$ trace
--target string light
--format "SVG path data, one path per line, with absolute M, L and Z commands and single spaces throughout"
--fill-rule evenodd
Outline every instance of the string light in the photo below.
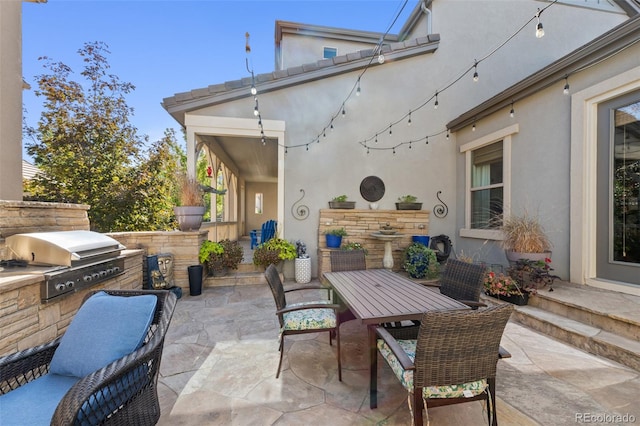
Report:
M 568 95 L 570 90 L 570 86 L 568 82 L 568 76 L 565 76 L 565 84 L 563 89 L 563 93 L 566 95 Z
M 425 145 L 428 145 L 429 144 L 428 135 L 425 137 Z
M 389 128 L 389 135 L 392 135 L 392 125 L 390 125 Z
M 346 103 L 352 95 L 359 96 L 361 92 L 360 88 L 361 78 L 375 59 L 376 55 L 380 64 L 384 62 L 385 58 L 382 52 L 382 44 L 386 35 L 392 27 L 390 26 L 388 31 L 380 39 L 379 43 L 373 51 L 370 57 L 370 61 L 359 75 L 355 83 L 347 97 L 343 102 L 337 113 L 331 117 L 330 127 L 333 119 L 339 115 L 346 116 Z M 477 68 L 480 63 L 490 57 L 504 46 L 529 25 L 532 21 L 536 21 L 536 28 L 539 21 L 539 15 L 560 0 L 552 0 L 544 7 L 540 9 L 520 28 L 503 42 L 485 55 L 475 60 L 471 67 L 473 71 L 473 78 L 474 82 L 479 81 L 479 74 Z M 439 102 L 439 94 L 448 89 L 458 82 L 469 72 L 469 67 L 467 70 L 442 88 L 435 92 L 434 96 L 428 99 L 421 105 L 409 111 L 408 124 L 412 122 L 412 112 L 419 110 L 434 99 L 434 109 L 437 109 Z M 373 148 L 366 144 L 374 138 L 369 137 L 360 143 L 369 153 L 370 149 L 385 150 L 392 149 L 407 144 L 411 145 L 413 141 L 403 142 L 393 147 L 388 147 Z M 431 136 L 440 135 L 446 132 L 446 139 L 450 141 L 450 132 L 447 128 Z M 392 134 L 392 125 L 396 124 L 402 121 L 408 115 L 405 115 L 397 121 L 393 121 L 389 127 L 389 133 Z M 288 147 L 300 147 L 304 145 L 308 148 L 308 144 L 302 143 Z M 377 145 L 377 136 L 382 133 L 380 130 L 375 133 L 375 141 Z M 475 131 L 476 123 L 474 122 L 472 130 Z M 512 100 L 512 110 L 514 109 Z M 329 126 L 325 126 L 324 131 Z M 425 140 L 428 145 L 428 139 Z M 400 12 L 396 18 L 398 19 Z
M 540 21 L 539 17 L 542 12 L 539 8 L 536 16 L 537 21 L 536 30 L 535 34 L 536 38 L 542 38 L 545 34 L 542 23 Z
M 409 112 L 407 125 L 410 126 L 411 126 L 412 122 L 411 115 L 411 109 Z
M 513 118 L 514 118 L 515 115 L 514 104 L 512 100 L 511 104 L 510 117 Z
M 474 133 L 476 129 L 476 125 L 474 121 L 472 128 L 472 130 Z

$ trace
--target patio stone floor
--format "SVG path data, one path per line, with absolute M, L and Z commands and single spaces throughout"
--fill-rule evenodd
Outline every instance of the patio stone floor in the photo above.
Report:
M 165 343 L 158 388 L 162 412 L 161 425 L 411 425 L 407 404 L 407 395 L 384 360 L 379 358 L 378 409 L 369 409 L 366 327 L 353 320 L 341 325 L 343 381 L 338 382 L 335 346 L 329 346 L 328 333 L 294 336 L 287 336 L 281 378 L 275 378 L 278 362 L 278 326 L 273 298 L 267 285 L 242 286 L 205 288 L 200 296 L 189 296 L 188 292 L 179 300 Z M 619 364 L 587 353 L 517 324 L 509 322 L 501 344 L 514 355 L 498 363 L 497 391 L 498 418 L 500 425 L 622 424 L 640 422 L 640 373 Z M 430 425 L 482 425 L 487 423 L 483 405 L 478 402 L 429 409 Z M 296 284 L 287 281 L 284 287 Z

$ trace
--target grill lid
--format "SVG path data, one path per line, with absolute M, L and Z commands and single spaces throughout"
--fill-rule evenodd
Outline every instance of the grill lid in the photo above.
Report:
M 6 238 L 6 245 L 13 254 L 15 259 L 23 260 L 31 264 L 74 266 L 88 262 L 117 257 L 125 247 L 113 238 L 97 232 L 79 230 L 81 231 L 64 231 L 16 234 Z

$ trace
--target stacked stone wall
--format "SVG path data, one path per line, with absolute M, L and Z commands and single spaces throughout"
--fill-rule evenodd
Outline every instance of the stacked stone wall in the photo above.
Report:
M 366 259 L 367 268 L 383 268 L 384 242 L 375 238 L 370 235 L 377 232 L 387 223 L 404 236 L 392 242 L 394 265 L 393 270 L 400 271 L 402 263 L 402 251 L 411 244 L 413 235 L 428 235 L 430 211 L 424 210 L 381 210 L 359 209 L 321 209 L 320 214 L 318 232 L 318 275 L 321 279 L 323 272 L 330 272 L 330 251 L 335 249 L 327 248 L 325 235 L 327 231 L 338 228 L 345 228 L 348 235 L 342 239 L 342 245 L 349 242 L 356 242 L 362 244 L 368 252 Z

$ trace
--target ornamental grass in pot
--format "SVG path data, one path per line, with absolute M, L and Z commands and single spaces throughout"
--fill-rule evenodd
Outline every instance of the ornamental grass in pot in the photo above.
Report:
M 547 236 L 543 227 L 537 217 L 525 212 L 520 215 L 511 215 L 503 218 L 502 225 L 502 230 L 504 238 L 502 242 L 502 246 L 505 250 L 505 254 L 510 262 L 515 262 L 520 259 L 525 259 L 537 261 L 546 259 L 551 257 L 551 243 Z

